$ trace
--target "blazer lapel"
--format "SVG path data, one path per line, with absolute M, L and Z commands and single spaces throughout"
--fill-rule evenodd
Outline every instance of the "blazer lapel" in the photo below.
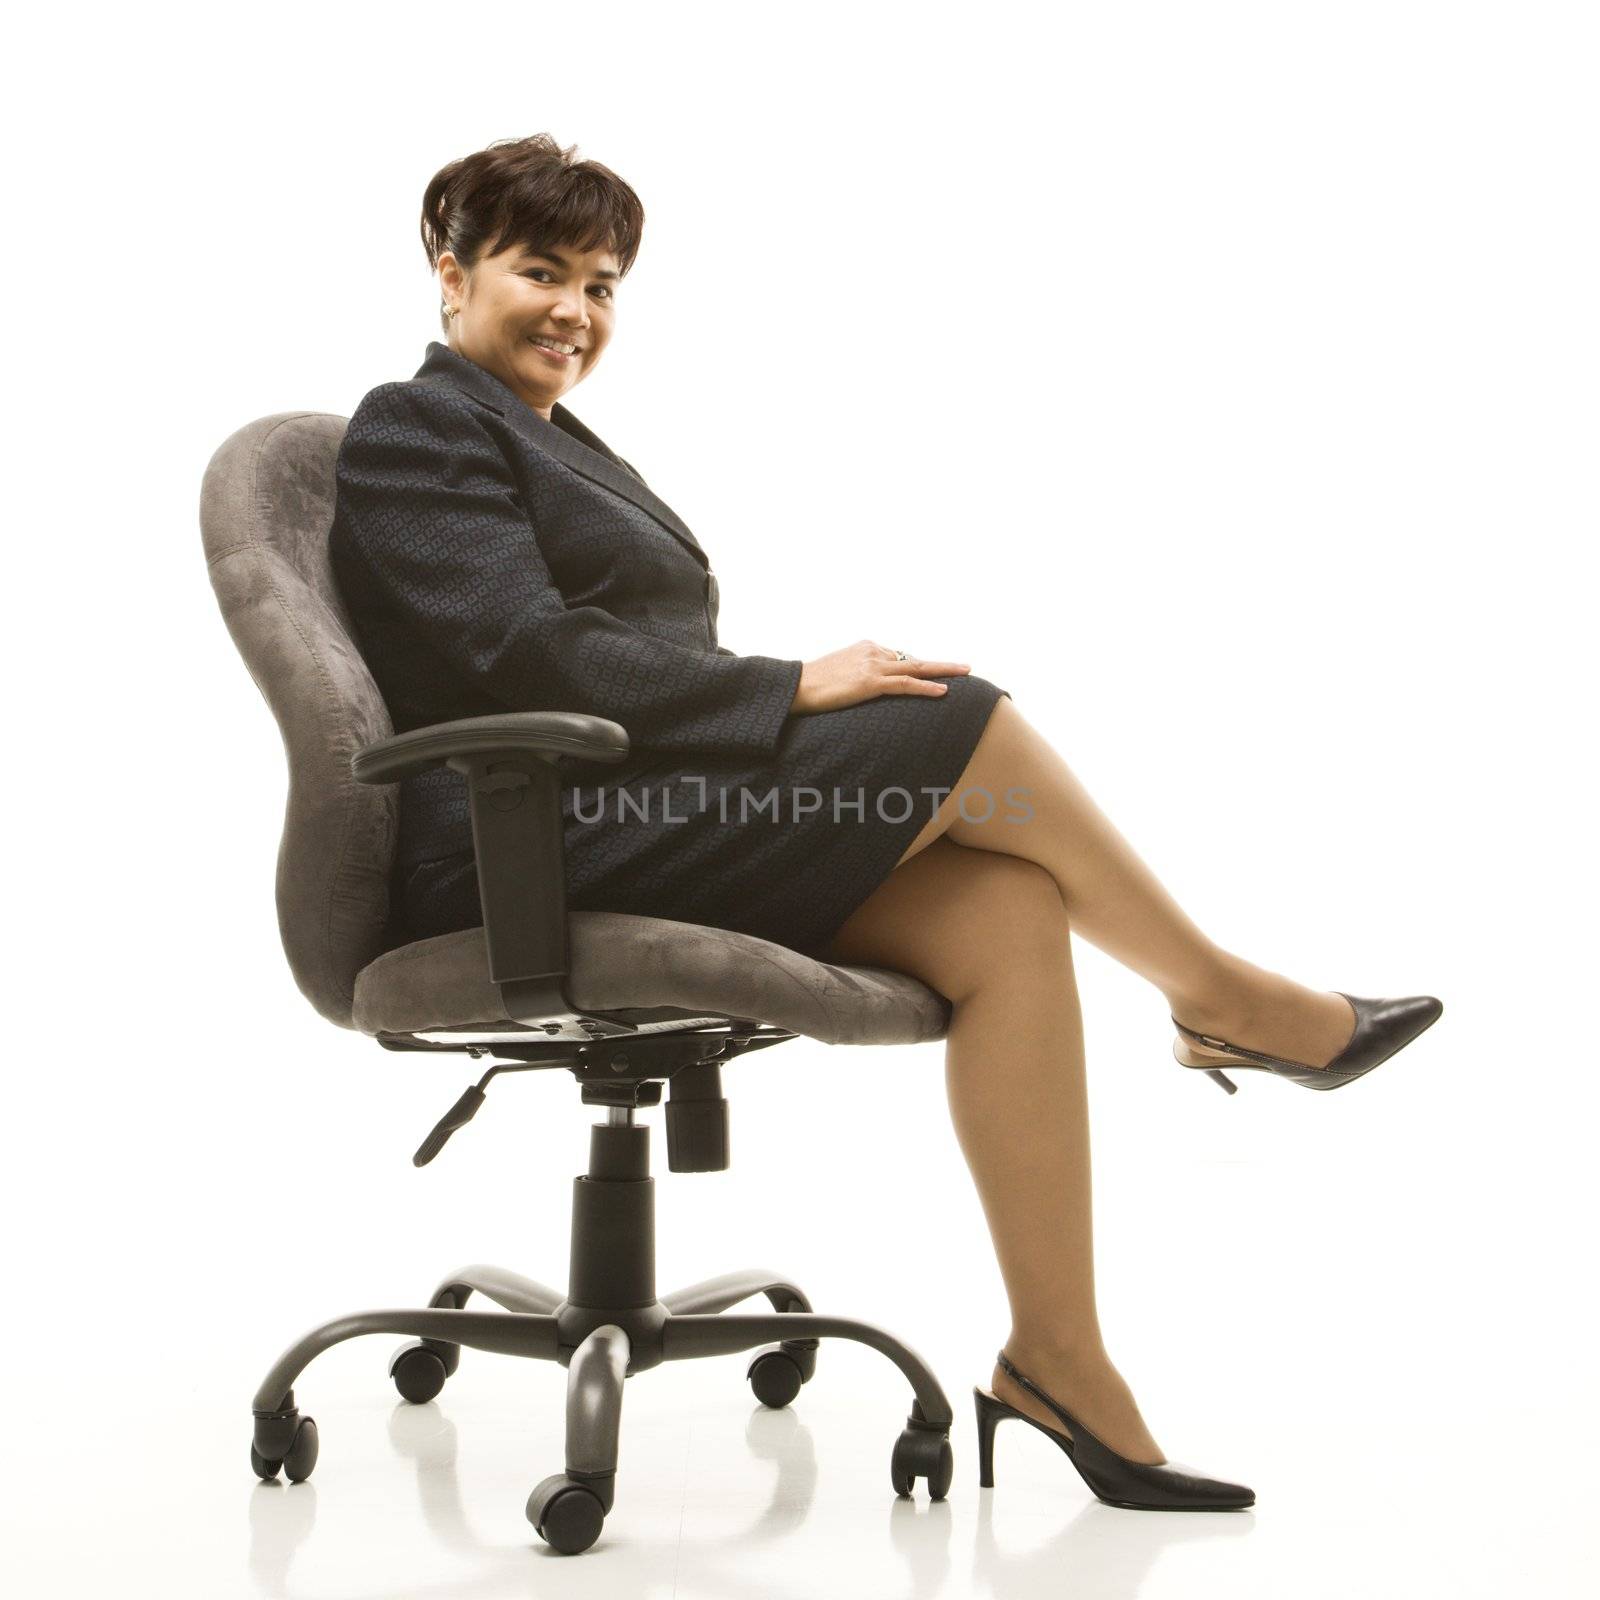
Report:
M 552 420 L 546 420 L 492 373 L 437 341 L 430 341 L 414 381 L 447 382 L 494 410 L 512 424 L 532 444 L 593 481 L 615 492 L 657 520 L 706 566 L 710 562 L 689 528 L 608 446 L 559 402 L 552 407 Z

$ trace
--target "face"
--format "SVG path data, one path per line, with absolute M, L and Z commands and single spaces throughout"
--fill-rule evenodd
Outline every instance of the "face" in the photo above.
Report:
M 483 257 L 468 273 L 463 271 L 451 252 L 442 252 L 438 264 L 443 301 L 460 309 L 450 322 L 449 347 L 492 373 L 548 420 L 555 402 L 592 371 L 613 332 L 619 263 L 606 249 L 583 253 L 568 247 L 551 247 L 550 253 L 535 253 L 518 244 L 496 255 Z M 540 340 L 578 348 L 570 354 L 540 346 Z

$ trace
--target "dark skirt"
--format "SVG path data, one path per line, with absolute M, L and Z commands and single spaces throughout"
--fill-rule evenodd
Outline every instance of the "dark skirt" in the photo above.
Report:
M 949 676 L 943 697 L 884 695 L 843 709 L 789 718 L 774 754 L 767 759 L 667 756 L 654 765 L 631 765 L 622 781 L 570 783 L 563 793 L 568 909 L 623 912 L 727 928 L 816 955 L 885 878 L 961 776 L 1003 690 L 980 675 Z M 414 940 L 482 924 L 474 860 L 471 850 L 404 869 L 399 887 L 405 929 Z M 984 814 L 988 799 L 974 795 L 965 808 L 974 817 Z M 1005 815 L 1006 797 L 994 795 L 995 815 Z

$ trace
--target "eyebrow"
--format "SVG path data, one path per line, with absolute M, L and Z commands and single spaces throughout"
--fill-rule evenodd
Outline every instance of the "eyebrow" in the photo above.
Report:
M 538 252 L 524 251 L 524 260 L 545 260 L 566 269 L 570 266 L 568 262 L 558 251 Z M 619 273 L 611 270 L 600 270 L 591 275 L 597 279 L 619 280 Z

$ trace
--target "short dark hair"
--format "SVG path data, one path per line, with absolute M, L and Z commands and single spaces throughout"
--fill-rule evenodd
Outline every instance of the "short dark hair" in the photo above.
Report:
M 616 257 L 622 277 L 632 268 L 641 240 L 645 212 L 636 192 L 610 169 L 592 160 L 574 161 L 575 144 L 563 150 L 547 132 L 522 138 L 501 140 L 444 166 L 429 182 L 422 201 L 421 238 L 432 268 L 446 249 L 469 271 L 480 259 L 519 244 L 535 254 L 565 246 L 581 251 L 606 248 Z M 450 320 L 441 307 L 441 325 L 448 330 Z

